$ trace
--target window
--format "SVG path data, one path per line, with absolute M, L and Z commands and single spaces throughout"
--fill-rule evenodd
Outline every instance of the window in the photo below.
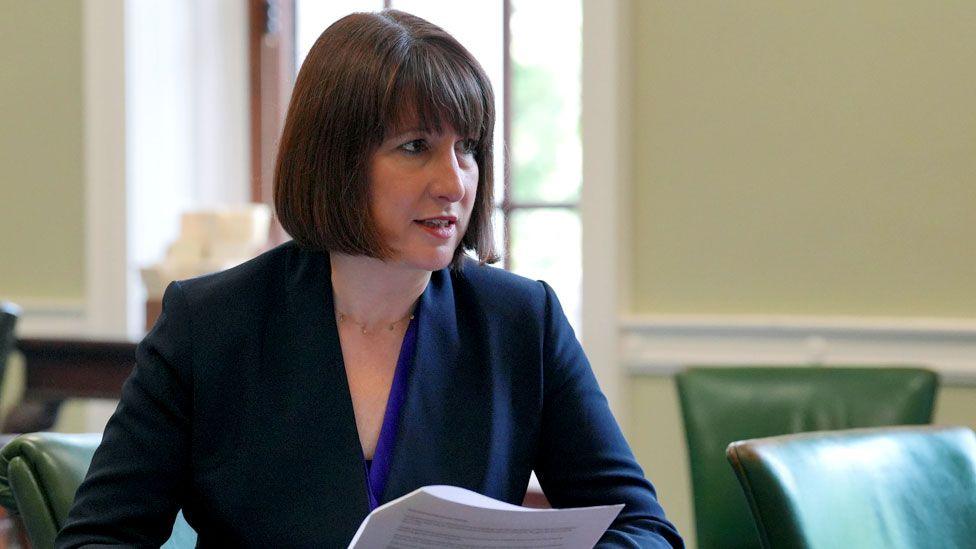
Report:
M 506 268 L 523 275 L 545 280 L 555 289 L 574 328 L 579 335 L 581 314 L 581 227 L 579 211 L 582 159 L 580 124 L 581 6 L 580 1 L 553 0 L 509 0 L 509 31 L 508 62 L 510 78 L 506 114 L 509 125 L 510 178 L 501 205 L 506 238 Z

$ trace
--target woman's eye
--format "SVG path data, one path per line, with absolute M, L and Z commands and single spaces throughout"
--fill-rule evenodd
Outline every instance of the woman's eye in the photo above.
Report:
M 459 142 L 459 147 L 462 153 L 467 154 L 473 154 L 476 152 L 478 143 L 476 139 L 470 138 Z
M 424 151 L 426 147 L 425 141 L 421 139 L 417 139 L 407 142 L 400 146 L 401 149 L 409 153 L 415 154 Z

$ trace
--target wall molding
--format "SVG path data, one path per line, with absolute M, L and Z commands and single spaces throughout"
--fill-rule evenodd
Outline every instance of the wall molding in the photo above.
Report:
M 86 0 L 83 4 L 84 141 L 85 168 L 86 320 L 81 330 L 65 332 L 61 335 L 83 335 L 109 337 L 121 337 L 126 335 L 127 242 L 126 141 L 124 6 L 123 0 Z
M 65 334 L 80 335 L 87 332 L 88 319 L 85 299 L 21 298 L 12 298 L 11 302 L 21 308 L 16 330 L 19 337 L 27 337 L 64 336 Z
M 745 364 L 769 365 L 778 364 L 809 364 L 816 365 L 849 364 L 881 365 L 890 364 L 918 364 L 938 371 L 946 385 L 976 386 L 976 319 L 814 317 L 634 315 L 621 317 L 619 322 L 621 364 L 628 375 L 671 375 L 690 364 L 728 365 Z
M 629 266 L 628 257 L 629 220 L 626 199 L 631 176 L 628 162 L 620 161 L 629 157 L 629 72 L 623 69 L 629 62 L 627 55 L 629 2 L 606 2 L 602 0 L 583 0 L 581 112 L 582 132 L 582 184 L 580 206 L 582 235 L 582 312 L 581 339 L 592 367 L 611 408 L 619 419 L 626 418 L 623 385 L 623 373 L 618 366 L 617 333 L 614 324 L 620 302 L 627 299 Z

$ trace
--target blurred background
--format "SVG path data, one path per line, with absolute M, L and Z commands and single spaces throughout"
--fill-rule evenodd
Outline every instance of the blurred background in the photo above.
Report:
M 423 16 L 454 34 L 483 63 L 497 94 L 497 230 L 506 268 L 553 284 L 637 455 L 671 517 L 692 543 L 694 538 L 688 459 L 673 374 L 696 364 L 862 365 L 911 364 L 931 368 L 942 377 L 934 422 L 976 426 L 976 33 L 976 4 L 959 0 L 785 3 L 768 0 L 680 2 L 649 0 L 321 0 L 0 0 L 0 298 L 20 306 L 18 337 L 49 355 L 67 342 L 133 342 L 143 335 L 156 298 L 139 271 L 166 261 L 189 224 L 185 214 L 232 209 L 269 200 L 274 149 L 292 80 L 307 50 L 325 27 L 346 13 L 392 7 Z M 7 414 L 24 399 L 62 399 L 54 430 L 99 431 L 116 404 L 96 392 L 30 393 L 31 364 L 26 351 L 10 355 L 3 380 L 0 413 Z M 271 223 L 270 244 L 284 238 Z

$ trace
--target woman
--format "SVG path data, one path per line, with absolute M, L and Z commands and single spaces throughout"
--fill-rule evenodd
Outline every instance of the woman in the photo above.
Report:
M 275 180 L 275 210 L 294 240 L 229 271 L 170 285 L 164 298 L 164 313 L 138 349 L 136 366 L 58 541 L 64 547 L 93 543 L 159 544 L 165 540 L 180 507 L 203 545 L 345 547 L 371 508 L 428 484 L 456 484 L 511 503 L 520 503 L 533 468 L 550 501 L 557 507 L 627 503 L 602 541 L 608 546 L 661 547 L 681 545 L 615 423 L 579 345 L 550 287 L 484 265 L 494 259 L 491 234 L 493 95 L 484 71 L 464 48 L 438 27 L 401 11 L 350 15 L 328 28 L 312 48 L 298 76 L 281 141 Z M 476 253 L 480 262 L 465 257 L 465 249 Z

